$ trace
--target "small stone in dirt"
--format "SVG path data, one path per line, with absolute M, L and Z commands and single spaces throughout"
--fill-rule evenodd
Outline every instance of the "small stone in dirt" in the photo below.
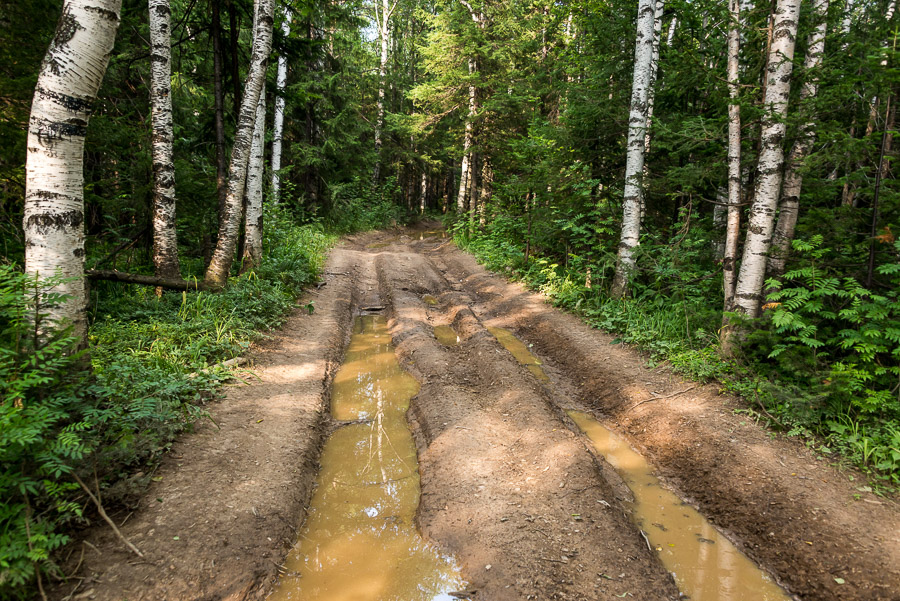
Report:
M 492 566 L 491 564 L 488 564 L 485 566 L 485 570 L 489 570 L 493 567 Z

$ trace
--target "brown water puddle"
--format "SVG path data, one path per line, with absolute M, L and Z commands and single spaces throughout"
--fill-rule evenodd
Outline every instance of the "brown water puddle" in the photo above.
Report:
M 634 495 L 633 518 L 658 554 L 665 568 L 674 574 L 676 583 L 684 594 L 694 601 L 789 601 L 790 597 L 770 578 L 713 527 L 702 515 L 676 495 L 663 487 L 646 460 L 629 446 L 626 441 L 585 413 L 569 410 L 569 415 L 597 449 L 617 471 Z M 512 332 L 503 328 L 487 328 L 504 347 L 543 382 L 549 382 L 540 362 Z
M 459 343 L 459 337 L 455 330 L 450 325 L 439 325 L 432 328 L 436 339 L 442 344 L 446 346 L 457 346 Z
M 504 328 L 494 327 L 489 327 L 488 330 L 513 356 L 519 363 L 523 365 L 540 381 L 544 383 L 551 382 L 541 366 L 541 361 L 531 353 L 527 346 L 510 331 Z
M 413 523 L 420 495 L 416 450 L 405 416 L 410 398 L 418 392 L 418 382 L 401 369 L 394 355 L 384 316 L 364 315 L 356 320 L 346 359 L 335 378 L 332 397 L 332 413 L 337 420 L 367 420 L 339 428 L 324 446 L 316 489 L 298 543 L 285 561 L 286 572 L 269 601 L 433 601 L 454 599 L 446 593 L 466 588 L 454 560 L 422 540 Z
M 444 230 L 431 230 L 420 233 L 419 238 L 420 241 L 429 238 L 440 238 L 444 239 L 448 238 L 448 233 Z
M 429 294 L 425 294 L 422 298 L 425 303 L 430 306 L 434 306 L 438 304 L 438 299 L 434 296 Z

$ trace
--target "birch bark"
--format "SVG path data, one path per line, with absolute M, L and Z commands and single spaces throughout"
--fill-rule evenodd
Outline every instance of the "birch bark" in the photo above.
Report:
M 767 254 L 770 248 L 775 221 L 775 213 L 781 184 L 784 159 L 783 143 L 785 132 L 784 118 L 787 112 L 796 36 L 799 16 L 800 0 L 778 0 L 774 15 L 772 43 L 768 54 L 766 87 L 764 99 L 764 112 L 761 128 L 761 146 L 758 161 L 758 172 L 753 203 L 749 215 L 749 224 L 744 247 L 741 267 L 736 285 L 734 310 L 751 317 L 758 317 L 762 298 Z
M 265 82 L 265 74 L 268 57 L 271 51 L 273 22 L 274 0 L 258 0 L 258 17 L 254 32 L 254 37 L 250 67 L 241 103 L 240 116 L 234 137 L 225 206 L 220 225 L 216 247 L 205 275 L 205 284 L 212 288 L 220 288 L 225 286 L 233 262 L 243 210 L 243 194 L 246 182 L 251 142 L 259 99 Z
M 729 0 L 730 23 L 728 37 L 728 50 L 727 75 L 730 101 L 729 108 L 728 149 L 728 212 L 726 222 L 726 233 L 723 254 L 723 275 L 724 311 L 731 312 L 733 307 L 736 280 L 735 273 L 740 228 L 741 176 L 741 132 L 739 64 L 741 9 L 740 0 Z
M 262 257 L 263 201 L 264 162 L 265 114 L 265 87 L 263 84 L 257 106 L 249 161 L 246 187 L 244 245 L 241 269 L 245 271 L 252 269 L 260 264 Z
M 287 79 L 287 57 L 282 53 L 278 59 L 276 86 L 277 94 L 274 103 L 274 108 L 271 175 L 272 204 L 278 204 L 280 197 L 280 175 L 284 124 L 285 104 L 284 92 Z M 282 32 L 286 39 L 290 34 L 292 12 L 285 7 L 282 24 Z
M 168 0 L 149 0 L 149 22 L 151 51 L 150 70 L 150 94 L 154 183 L 153 208 L 153 259 L 157 277 L 175 278 L 180 277 L 176 230 L 175 170 L 173 152 L 173 123 L 171 89 L 171 12 Z
M 376 161 L 373 173 L 373 183 L 377 185 L 380 181 L 381 169 L 381 153 L 385 113 L 386 75 L 387 65 L 389 58 L 390 30 L 390 18 L 397 5 L 398 0 L 391 5 L 389 0 L 381 0 L 382 4 L 380 14 L 378 7 L 378 0 L 375 0 L 374 6 L 375 16 L 379 34 L 380 45 L 379 80 L 376 123 L 374 135 L 374 143 L 376 155 Z
M 37 278 L 44 279 L 58 275 L 66 281 L 41 286 L 41 297 L 51 294 L 66 294 L 66 300 L 54 307 L 40 308 L 51 322 L 72 326 L 71 334 L 83 344 L 86 331 L 86 309 L 87 297 L 84 276 L 84 245 L 83 154 L 85 137 L 94 102 L 107 67 L 120 19 L 121 0 L 65 0 L 57 29 L 41 65 L 36 85 L 28 127 L 26 158 L 26 183 L 23 225 L 25 240 L 25 272 Z
M 811 150 L 815 139 L 815 124 L 811 118 L 801 126 L 788 158 L 781 195 L 780 207 L 767 264 L 768 277 L 780 277 L 784 272 L 798 217 L 800 195 L 803 177 L 801 170 L 804 160 Z M 813 10 L 816 24 L 809 36 L 804 68 L 808 76 L 801 89 L 800 98 L 801 103 L 815 98 L 818 90 L 818 75 L 816 71 L 821 64 L 824 55 L 827 24 L 828 0 L 814 0 Z
M 461 173 L 457 198 L 457 212 L 464 215 L 470 204 L 467 200 L 472 174 L 472 154 L 471 150 L 474 138 L 474 121 L 477 110 L 477 92 L 474 84 L 470 83 L 469 90 L 468 111 L 465 124 Z M 468 62 L 468 66 L 470 77 L 477 71 L 475 60 L 470 58 Z
M 635 59 L 628 131 L 624 197 L 623 202 L 623 218 L 616 270 L 610 292 L 613 297 L 623 298 L 628 292 L 630 278 L 635 266 L 634 249 L 638 246 L 641 223 L 641 208 L 643 201 L 643 193 L 641 180 L 645 155 L 644 138 L 647 127 L 647 116 L 654 38 L 655 10 L 656 2 L 652 0 L 640 0 L 638 7 L 637 32 L 635 47 Z

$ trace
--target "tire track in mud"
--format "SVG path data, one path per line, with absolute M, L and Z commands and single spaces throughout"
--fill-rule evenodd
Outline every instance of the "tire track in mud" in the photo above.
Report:
M 462 564 L 464 576 L 480 598 L 499 601 L 518 599 L 611 599 L 627 595 L 636 599 L 678 599 L 678 590 L 623 510 L 615 491 L 599 474 L 595 459 L 577 435 L 567 428 L 544 394 L 542 387 L 504 350 L 470 310 L 465 295 L 451 290 L 446 281 L 419 253 L 381 251 L 372 260 L 382 297 L 390 312 L 390 325 L 396 350 L 403 366 L 420 380 L 422 387 L 410 411 L 419 446 L 422 492 L 418 524 L 425 535 L 451 551 Z M 433 336 L 433 323 L 450 321 L 460 338 L 459 346 L 445 347 Z M 361 282 L 373 276 L 365 266 Z M 424 296 L 433 295 L 438 302 L 426 303 Z
M 590 328 L 579 319 L 550 307 L 543 298 L 484 270 L 472 257 L 453 248 L 424 248 L 436 270 L 473 294 L 472 310 L 488 325 L 510 328 L 541 357 L 561 401 L 570 407 L 588 409 L 600 415 L 654 463 L 660 475 L 731 538 L 748 555 L 772 572 L 790 591 L 805 600 L 897 601 L 900 597 L 900 511 L 894 501 L 879 498 L 857 487 L 866 481 L 859 473 L 837 471 L 794 440 L 773 437 L 746 417 L 733 412 L 743 407 L 738 400 L 720 394 L 715 385 L 699 386 L 668 373 L 647 369 L 641 356 L 626 347 L 611 345 L 612 336 Z

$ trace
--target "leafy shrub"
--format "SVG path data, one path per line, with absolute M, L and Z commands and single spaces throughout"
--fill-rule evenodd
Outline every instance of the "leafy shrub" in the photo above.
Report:
M 90 370 L 83 355 L 69 355 L 73 340 L 61 331 L 36 342 L 28 316 L 33 281 L 12 267 L 0 266 L 0 447 L 0 598 L 31 598 L 30 590 L 40 573 L 59 572 L 52 554 L 68 541 L 68 527 L 86 517 L 81 514 L 87 500 L 74 476 L 104 489 L 105 504 L 127 502 L 141 490 L 141 479 L 131 476 L 142 466 L 155 463 L 177 434 L 206 415 L 203 404 L 213 397 L 227 374 L 214 364 L 243 353 L 261 331 L 279 324 L 294 306 L 297 295 L 316 278 L 333 238 L 316 225 L 298 227 L 279 210 L 267 214 L 263 262 L 257 269 L 234 278 L 222 293 L 195 292 L 155 294 L 152 288 L 111 286 L 94 308 L 95 319 L 89 331 Z

